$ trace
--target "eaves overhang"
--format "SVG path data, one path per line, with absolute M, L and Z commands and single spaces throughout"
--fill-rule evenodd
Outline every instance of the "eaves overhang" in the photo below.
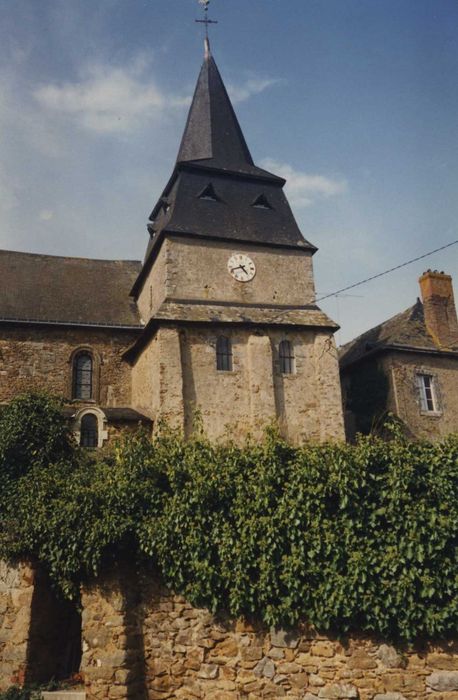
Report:
M 88 322 L 73 320 L 64 321 L 60 320 L 44 319 L 12 318 L 0 317 L 0 324 L 16 326 L 34 326 L 86 328 L 97 329 L 135 332 L 142 332 L 145 326 L 137 325 L 114 324 L 95 322 Z
M 458 350 L 444 350 L 411 345 L 404 345 L 394 343 L 378 344 L 368 350 L 354 359 L 347 362 L 340 360 L 340 369 L 343 371 L 355 366 L 369 358 L 388 352 L 403 352 L 413 354 L 421 354 L 445 358 L 458 359 Z
M 164 326 L 185 327 L 189 326 L 207 328 L 210 324 L 214 327 L 265 328 L 272 328 L 286 330 L 324 330 L 333 333 L 340 328 L 314 304 L 297 306 L 289 306 L 261 304 L 256 305 L 225 302 L 214 303 L 210 305 L 203 301 L 168 300 L 158 311 L 145 326 L 144 331 L 131 347 L 123 353 L 123 358 L 132 364 L 159 328 Z
M 245 181 L 257 181 L 268 182 L 275 185 L 283 187 L 286 183 L 286 179 L 283 178 L 260 168 L 255 167 L 248 172 L 242 170 L 238 171 L 232 168 L 227 168 L 220 166 L 214 166 L 207 164 L 204 160 L 201 162 L 197 161 L 176 163 L 175 171 L 201 172 L 213 175 L 223 175 L 227 177 Z

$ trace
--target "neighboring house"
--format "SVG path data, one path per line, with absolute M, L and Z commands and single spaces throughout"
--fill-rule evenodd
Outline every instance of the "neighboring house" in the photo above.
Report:
M 399 418 L 409 435 L 414 437 L 439 438 L 458 430 L 458 325 L 453 293 L 452 278 L 442 272 L 427 270 L 420 279 L 421 298 L 413 306 L 349 342 L 340 349 L 340 363 L 347 436 L 351 440 L 357 431 L 365 433 L 380 429 L 387 412 L 391 412 Z
M 119 427 L 166 420 L 190 435 L 198 412 L 209 438 L 259 436 L 266 424 L 277 419 L 285 438 L 293 442 L 344 437 L 338 364 L 333 348 L 336 325 L 316 306 L 312 262 L 316 248 L 302 236 L 285 195 L 284 179 L 255 166 L 208 44 L 173 173 L 150 216 L 148 245 L 144 262 L 83 259 L 0 251 L 0 274 L 4 290 L 0 298 L 0 403 L 6 403 L 19 393 L 40 387 L 66 398 L 66 413 L 82 446 L 100 447 Z

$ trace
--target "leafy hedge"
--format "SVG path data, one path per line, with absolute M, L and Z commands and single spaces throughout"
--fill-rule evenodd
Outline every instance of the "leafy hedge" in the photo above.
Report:
M 3 556 L 35 556 L 46 566 L 57 583 L 70 595 L 84 578 L 95 575 L 105 561 L 129 551 L 140 562 L 152 561 L 168 585 L 196 604 L 238 615 L 255 615 L 270 624 L 292 624 L 305 618 L 322 630 L 375 632 L 394 639 L 446 636 L 456 632 L 458 621 L 458 437 L 451 437 L 440 443 L 410 443 L 397 434 L 389 441 L 363 437 L 356 445 L 330 444 L 292 448 L 270 430 L 262 444 L 213 445 L 201 437 L 185 444 L 178 435 L 166 432 L 152 442 L 142 432 L 123 439 L 104 461 L 97 461 L 73 448 L 71 456 L 47 463 L 39 456 L 30 462 L 28 471 L 12 480 L 9 475 L 18 471 L 0 451 L 0 467 L 9 487 L 3 490 L 1 548 Z M 39 405 L 43 397 L 28 397 Z M 0 434 L 5 418 L 0 418 Z

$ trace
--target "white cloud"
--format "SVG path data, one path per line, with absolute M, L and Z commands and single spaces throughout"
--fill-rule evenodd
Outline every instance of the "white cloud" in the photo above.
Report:
M 126 67 L 115 67 L 104 64 L 85 65 L 76 81 L 58 84 L 52 83 L 40 85 L 34 91 L 34 98 L 45 110 L 71 119 L 79 126 L 92 132 L 106 133 L 130 132 L 139 128 L 144 121 L 164 116 L 170 110 L 186 107 L 190 104 L 191 96 L 167 93 L 151 78 L 151 63 L 141 55 L 134 58 Z M 242 102 L 278 83 L 278 79 L 264 79 L 253 77 L 238 85 L 230 85 L 229 93 L 234 103 Z
M 189 98 L 176 95 L 167 95 L 148 75 L 149 63 L 140 57 L 132 61 L 130 65 L 122 68 L 100 64 L 85 67 L 81 72 L 79 80 L 60 84 L 47 84 L 39 86 L 34 92 L 34 97 L 44 109 L 69 117 L 86 130 L 102 133 L 128 132 L 139 128 L 144 120 L 162 116 L 166 110 L 188 104 Z
M 333 196 L 344 193 L 347 189 L 347 182 L 343 179 L 337 179 L 321 175 L 308 173 L 294 169 L 291 165 L 279 162 L 270 158 L 265 158 L 260 162 L 260 166 L 282 177 L 287 181 L 286 186 L 287 193 L 292 205 L 296 207 L 307 207 L 311 205 L 318 199 Z
M 228 84 L 228 92 L 233 103 L 239 103 L 248 99 L 252 96 L 260 93 L 280 82 L 280 79 L 272 79 L 250 78 L 240 85 Z

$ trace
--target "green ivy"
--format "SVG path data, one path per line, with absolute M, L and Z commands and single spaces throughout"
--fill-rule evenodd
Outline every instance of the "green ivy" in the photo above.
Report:
M 369 632 L 395 639 L 412 640 L 419 637 L 442 637 L 455 634 L 458 622 L 458 438 L 452 436 L 439 443 L 409 442 L 397 431 L 389 441 L 364 436 L 355 444 L 310 444 L 296 448 L 284 443 L 272 429 L 261 444 L 213 444 L 201 437 L 185 443 L 179 435 L 166 431 L 152 442 L 141 432 L 125 436 L 103 461 L 93 460 L 73 447 L 70 455 L 42 453 L 14 478 L 6 465 L 8 488 L 3 491 L 0 554 L 7 557 L 34 557 L 46 566 L 56 583 L 70 596 L 86 578 L 95 576 L 109 561 L 127 553 L 145 566 L 152 563 L 170 588 L 186 596 L 192 603 L 235 615 L 256 616 L 268 624 L 292 624 L 305 619 L 323 630 Z

